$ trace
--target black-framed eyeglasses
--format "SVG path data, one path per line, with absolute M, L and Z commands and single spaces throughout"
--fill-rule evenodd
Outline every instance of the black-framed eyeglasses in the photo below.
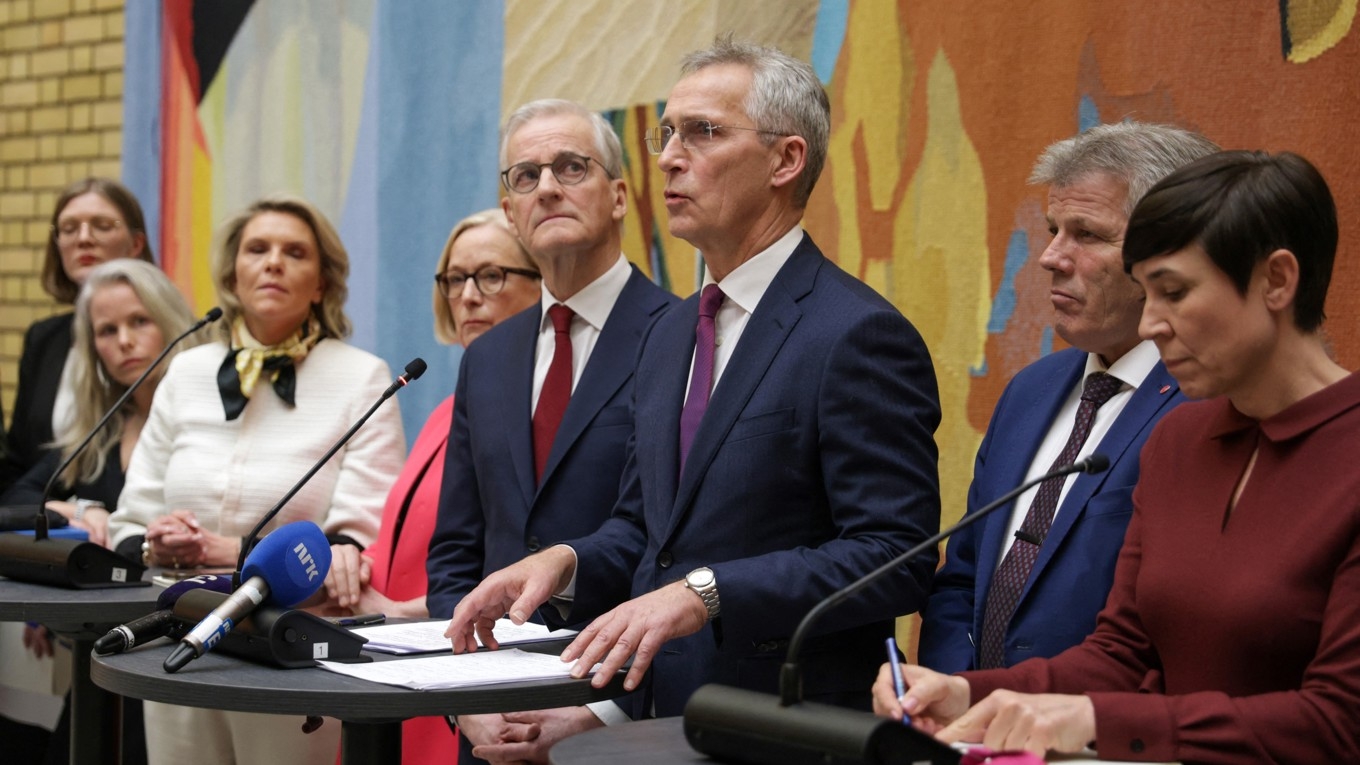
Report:
M 68 242 L 78 239 L 84 226 L 88 224 L 91 237 L 97 241 L 117 231 L 123 223 L 118 219 L 102 216 L 95 216 L 88 219 L 69 218 L 60 220 L 52 229 L 52 234 L 57 241 Z
M 467 281 L 473 281 L 475 288 L 484 296 L 496 295 L 503 289 L 508 275 L 513 274 L 533 279 L 540 279 L 541 275 L 538 271 L 513 267 L 487 266 L 479 269 L 474 275 L 454 270 L 435 275 L 434 279 L 444 297 L 457 297 L 462 295 Z
M 558 183 L 562 185 L 578 185 L 588 176 L 590 162 L 594 161 L 609 175 L 608 171 L 600 161 L 590 157 L 568 152 L 563 152 L 555 157 L 553 161 L 548 163 L 535 163 L 527 162 L 517 163 L 501 173 L 503 183 L 508 191 L 521 194 L 531 192 L 537 188 L 544 168 L 550 168 Z
M 715 134 L 725 130 L 739 130 L 786 137 L 790 134 L 756 128 L 733 126 L 715 125 L 707 120 L 686 120 L 679 123 L 677 127 L 667 125 L 651 128 L 646 132 L 645 139 L 648 150 L 652 155 L 660 155 L 674 135 L 679 134 L 682 146 L 688 149 L 702 149 L 714 138 Z

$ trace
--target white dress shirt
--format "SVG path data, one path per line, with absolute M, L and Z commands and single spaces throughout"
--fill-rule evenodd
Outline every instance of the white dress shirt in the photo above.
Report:
M 555 330 L 547 309 L 560 303 L 571 309 L 575 314 L 571 322 L 570 334 L 572 345 L 572 392 L 578 382 L 613 307 L 630 278 L 632 268 L 621 252 L 616 262 L 603 274 L 566 301 L 558 301 L 543 285 L 541 301 L 541 322 L 536 348 L 531 404 L 531 413 L 536 410 L 538 399 L 555 353 L 556 343 Z
M 713 386 L 715 390 L 752 314 L 775 277 L 801 242 L 805 234 L 800 226 L 796 225 L 771 245 L 736 268 L 718 284 L 725 297 L 715 317 L 715 342 Z M 706 273 L 703 287 L 714 282 L 711 273 Z M 691 363 L 691 378 L 693 370 L 693 357 Z
M 1082 459 L 1096 452 L 1100 443 L 1138 388 L 1159 360 L 1159 353 L 1152 341 L 1142 341 L 1107 369 L 1098 354 L 1087 354 L 1086 368 L 1057 414 L 1033 459 L 1025 478 L 1031 480 L 1047 472 L 1061 453 L 1072 430 L 1086 378 L 1094 372 L 1103 371 L 1119 379 L 1123 384 L 1120 390 L 1097 410 L 1088 438 L 1079 451 L 1077 459 Z M 1013 508 L 1001 553 L 997 559 L 999 566 L 1015 540 L 1014 533 L 1020 528 L 1039 489 L 1036 485 L 1018 497 Z M 1055 519 L 1075 478 L 1071 474 L 1065 479 L 1058 501 Z

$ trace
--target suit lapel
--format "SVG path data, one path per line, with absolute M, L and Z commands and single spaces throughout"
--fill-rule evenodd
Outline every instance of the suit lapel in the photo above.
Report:
M 805 237 L 775 277 L 751 316 L 732 355 L 715 388 L 686 460 L 686 471 L 680 476 L 674 508 L 665 537 L 670 535 L 687 512 L 705 473 L 740 414 L 744 410 L 778 352 L 802 316 L 802 311 L 798 304 L 811 290 L 817 273 L 825 259 L 809 237 Z M 691 329 L 690 349 L 693 350 L 693 333 Z M 678 443 L 678 409 L 676 439 Z
M 672 309 L 653 331 L 653 336 L 648 338 L 648 345 L 665 350 L 650 360 L 655 369 L 645 370 L 649 398 L 659 402 L 659 406 L 637 411 L 636 431 L 647 434 L 648 441 L 654 448 L 647 450 L 636 448 L 635 453 L 640 460 L 645 453 L 653 453 L 655 461 L 650 465 L 650 474 L 657 476 L 656 489 L 659 494 L 651 497 L 654 507 L 670 507 L 674 502 L 678 488 L 679 452 L 679 420 L 687 387 L 695 341 L 698 312 L 698 297 L 697 293 Z M 647 475 L 647 468 L 639 464 L 640 471 Z M 640 370 L 639 385 L 642 384 L 644 370 Z
M 1140 431 L 1177 397 L 1178 385 L 1159 361 L 1132 396 L 1096 449 L 1100 453 L 1108 457 L 1113 465 L 1124 459 L 1137 460 L 1140 455 L 1127 453 L 1132 442 Z M 1109 470 L 1097 475 L 1079 474 L 1057 512 L 1053 525 L 1035 563 L 1029 582 L 1034 582 L 1083 511 L 1088 501 L 1099 489 L 1109 474 Z M 1021 595 L 1022 601 L 1028 589 Z
M 507 440 L 516 480 L 527 507 L 536 493 L 531 420 L 534 359 L 539 327 L 542 320 L 542 308 L 540 303 L 505 322 L 513 325 L 507 328 L 513 335 L 502 341 L 507 351 L 494 357 L 503 360 L 498 371 L 503 384 L 497 387 L 500 398 L 495 408 L 504 424 L 503 434 Z
M 1021 416 L 1001 424 L 1003 453 L 992 458 L 1003 460 L 999 476 L 989 482 L 999 495 L 1023 482 L 1034 458 L 1060 409 L 1073 389 L 1085 368 L 1086 355 L 1079 352 L 1067 352 L 1071 358 L 1067 364 L 1056 365 L 1047 377 L 1016 393 L 1027 398 L 1012 403 L 1013 407 L 1021 407 Z M 979 548 L 975 592 L 989 593 L 990 581 L 1000 561 L 1000 554 L 1013 512 L 1013 506 L 1010 512 L 999 512 L 983 524 L 983 534 Z M 976 599 L 975 612 L 979 627 L 985 605 L 985 597 Z M 991 502 L 995 497 L 980 497 L 981 502 Z

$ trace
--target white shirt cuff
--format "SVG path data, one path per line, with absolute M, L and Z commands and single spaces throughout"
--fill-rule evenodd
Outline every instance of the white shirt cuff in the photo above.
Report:
M 613 701 L 602 701 L 586 704 L 588 709 L 607 726 L 631 722 L 631 718 Z

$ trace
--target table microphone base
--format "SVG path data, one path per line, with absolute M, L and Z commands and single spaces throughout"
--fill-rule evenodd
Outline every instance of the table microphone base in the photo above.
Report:
M 0 537 L 0 575 L 16 581 L 44 584 L 74 589 L 88 589 L 149 586 L 150 581 L 140 581 L 147 568 L 95 543 L 70 539 L 45 538 L 41 539 L 18 533 L 2 533 Z
M 959 765 L 962 754 L 934 738 L 900 722 L 855 710 L 808 702 L 783 707 L 776 696 L 711 683 L 698 689 L 691 697 L 684 710 L 684 732 L 690 747 L 719 761 L 757 765 Z
M 261 606 L 222 638 L 214 650 L 259 663 L 282 668 L 315 667 L 318 660 L 350 662 L 367 660 L 360 652 L 367 640 L 327 620 L 301 610 Z M 176 603 L 173 610 L 178 623 L 169 635 L 176 640 L 182 637 L 227 598 L 226 594 L 205 589 L 187 591 Z

